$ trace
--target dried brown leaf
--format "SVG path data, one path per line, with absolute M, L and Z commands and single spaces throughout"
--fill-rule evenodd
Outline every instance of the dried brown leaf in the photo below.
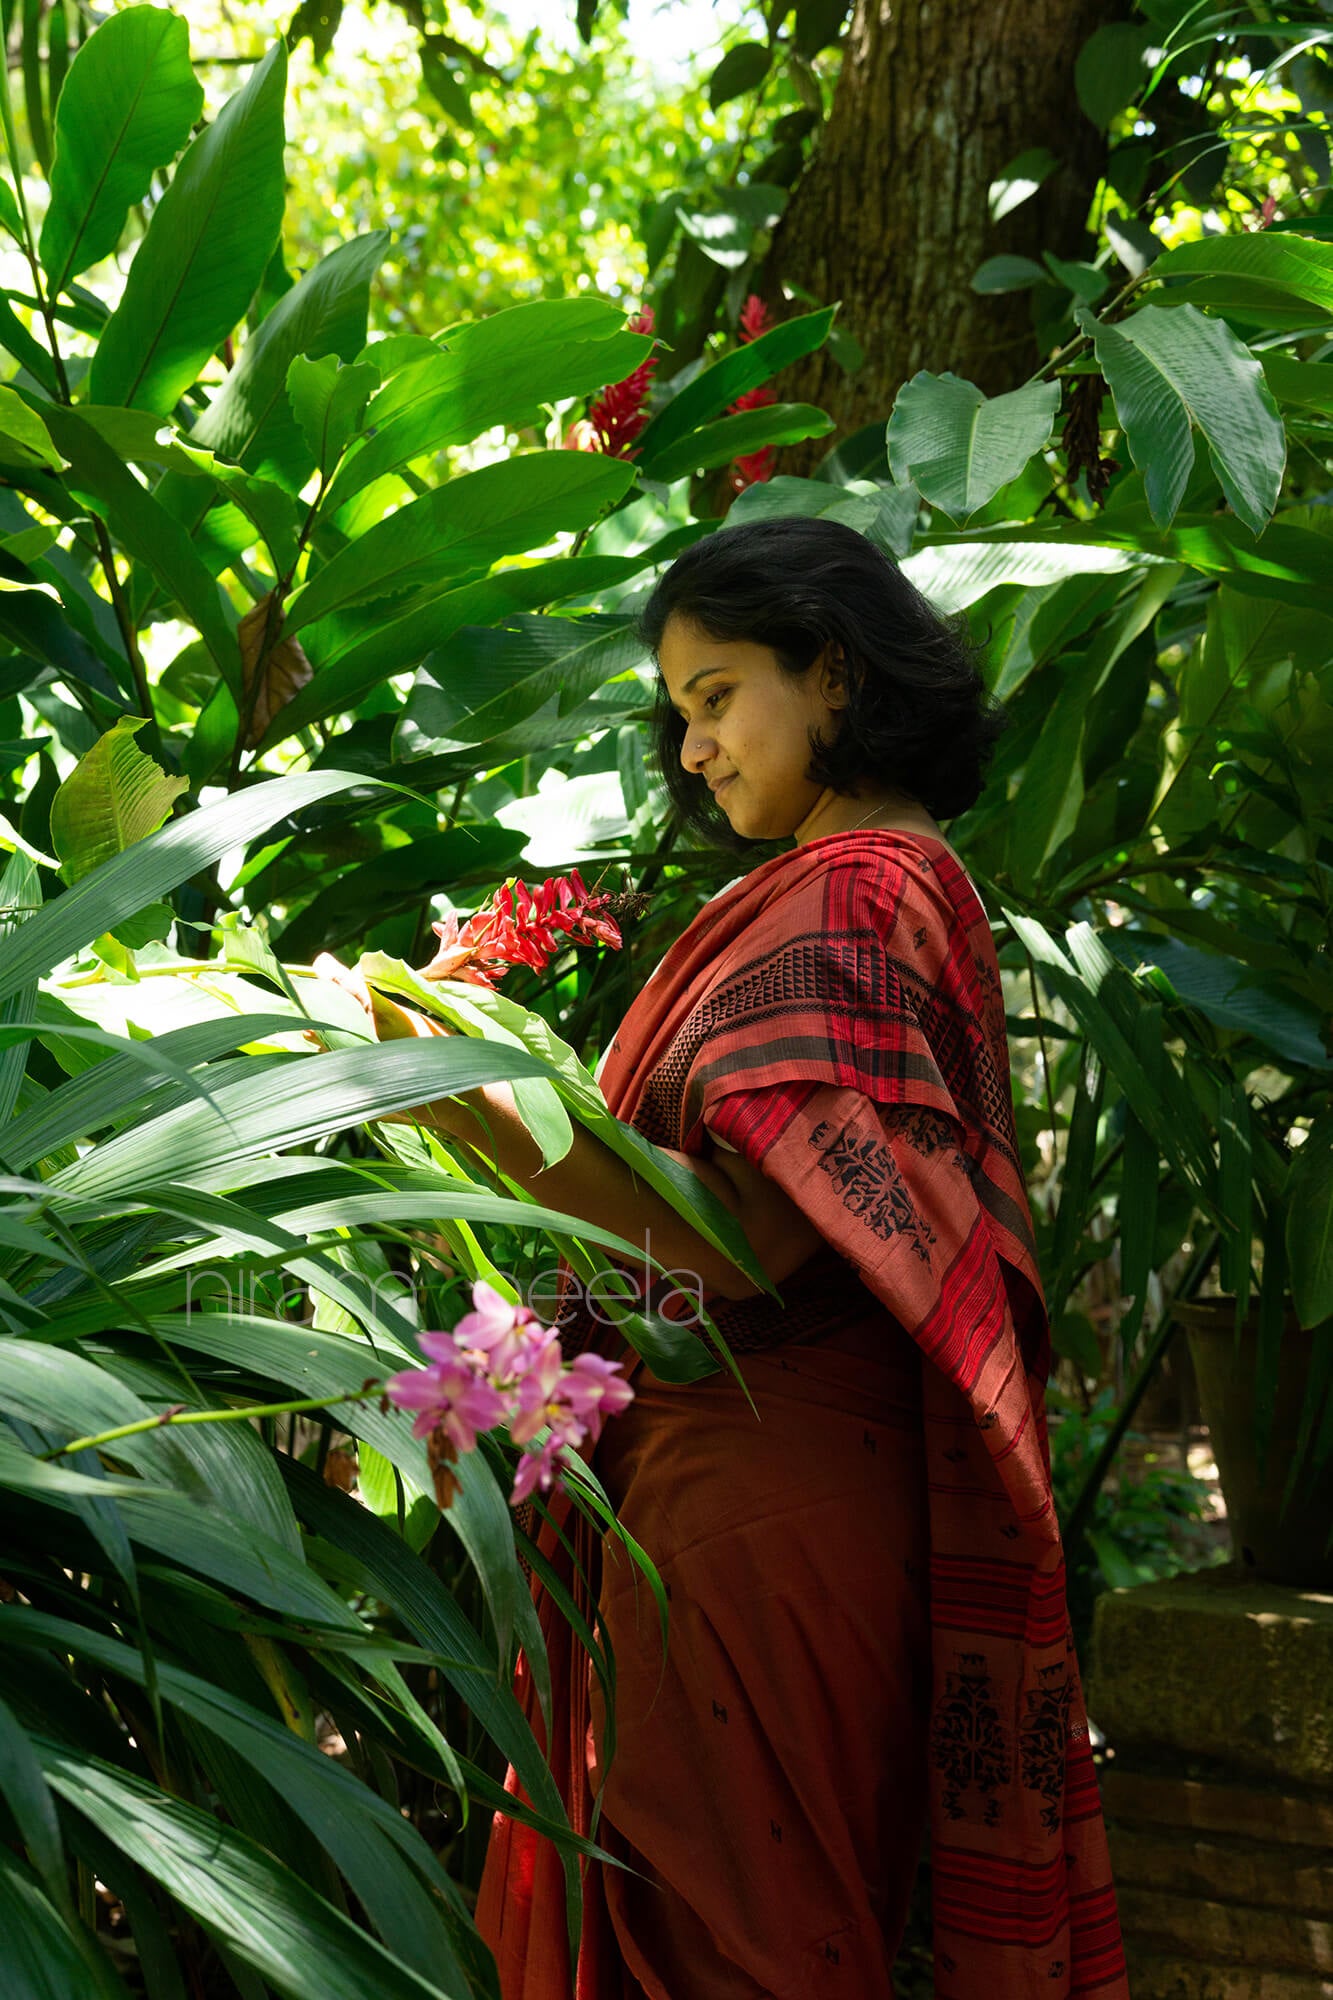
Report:
M 266 646 L 273 593 L 268 594 L 257 602 L 239 623 L 238 635 L 242 664 L 244 693 L 250 709 L 244 747 L 255 748 L 275 718 L 312 678 L 313 668 L 298 641 L 280 638 L 281 622 L 279 613 L 274 634 Z

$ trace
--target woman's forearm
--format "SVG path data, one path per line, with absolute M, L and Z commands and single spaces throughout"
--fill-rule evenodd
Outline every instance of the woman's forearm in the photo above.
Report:
M 732 1299 L 757 1296 L 758 1289 L 622 1159 L 575 1120 L 572 1147 L 561 1161 L 544 1168 L 540 1151 L 517 1112 L 511 1087 L 501 1082 L 428 1107 L 428 1123 L 470 1149 L 545 1204 L 617 1234 L 644 1249 L 660 1266 L 697 1277 L 704 1292 Z M 733 1174 L 711 1161 L 676 1151 L 669 1155 L 688 1169 L 736 1216 L 767 1275 L 777 1283 L 808 1257 L 819 1238 L 803 1217 L 770 1212 L 787 1200 L 770 1182 L 739 1187 Z

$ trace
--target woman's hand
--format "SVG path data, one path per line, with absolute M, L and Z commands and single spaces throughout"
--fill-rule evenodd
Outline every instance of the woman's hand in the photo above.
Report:
M 312 968 L 318 977 L 325 978 L 355 999 L 367 1015 L 377 1040 L 383 1042 L 402 1038 L 449 1034 L 455 1032 L 443 1023 L 402 1006 L 370 986 L 356 970 L 347 967 L 332 954 L 326 952 L 317 955 Z
M 376 1040 L 382 1043 L 397 1039 L 451 1034 L 455 1032 L 445 1024 L 403 1006 L 373 988 L 355 969 L 345 966 L 332 953 L 320 953 L 313 962 L 312 971 L 354 998 L 366 1013 Z M 423 1105 L 412 1110 L 385 1114 L 385 1122 L 419 1123 L 441 1131 L 447 1131 L 445 1100 L 438 1105 Z

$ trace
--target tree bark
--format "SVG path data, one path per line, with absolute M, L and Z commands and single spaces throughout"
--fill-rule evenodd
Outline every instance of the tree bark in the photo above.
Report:
M 981 296 L 970 289 L 972 275 L 987 258 L 1006 252 L 1038 258 L 1044 248 L 1066 258 L 1088 253 L 1087 215 L 1105 154 L 1105 139 L 1077 104 L 1073 72 L 1079 49 L 1099 25 L 1127 17 L 1125 0 L 856 0 L 833 104 L 817 153 L 795 189 L 766 265 L 767 287 L 790 286 L 820 302 L 842 301 L 841 323 L 866 353 L 863 367 L 849 375 L 825 349 L 791 371 L 782 384 L 784 398 L 814 402 L 836 418 L 842 436 L 888 415 L 898 388 L 918 370 L 952 370 L 992 394 L 1014 387 L 1038 366 L 1029 293 Z M 1018 154 L 1044 146 L 1061 162 L 1037 193 L 994 226 L 988 218 L 988 186 Z M 823 449 L 804 449 L 805 470 Z

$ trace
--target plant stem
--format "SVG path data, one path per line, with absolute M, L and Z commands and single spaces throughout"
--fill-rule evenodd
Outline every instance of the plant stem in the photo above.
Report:
M 1067 1564 L 1073 1568 L 1097 1497 L 1143 1397 L 1178 1329 L 1172 1311 L 1177 1302 L 1193 1295 L 1216 1255 L 1220 1234 L 1214 1230 L 1204 1242 L 1161 1315 L 1155 1327 L 1105 1440 L 1088 1470 L 1064 1525 L 1063 1537 Z
M 116 570 L 113 545 L 105 523 L 94 514 L 93 521 L 100 562 L 134 682 L 136 694 L 159 751 L 160 737 L 152 696 L 127 599 Z
M 209 1411 L 183 1411 L 178 1408 L 107 1431 L 82 1437 L 38 1455 L 43 1459 L 49 1460 L 91 1449 L 98 1449 L 128 1437 L 167 1427 L 191 1424 L 245 1421 L 255 1418 L 269 1418 L 282 1414 L 329 1409 L 348 1402 L 359 1402 L 380 1391 L 380 1382 L 370 1379 L 360 1389 L 339 1395 Z
M 1042 1065 L 1044 1091 L 1052 1144 L 1053 1156 L 1057 1133 L 1056 1114 L 1049 1058 L 1037 985 L 1034 961 L 1028 955 L 1028 976 L 1038 1043 Z

